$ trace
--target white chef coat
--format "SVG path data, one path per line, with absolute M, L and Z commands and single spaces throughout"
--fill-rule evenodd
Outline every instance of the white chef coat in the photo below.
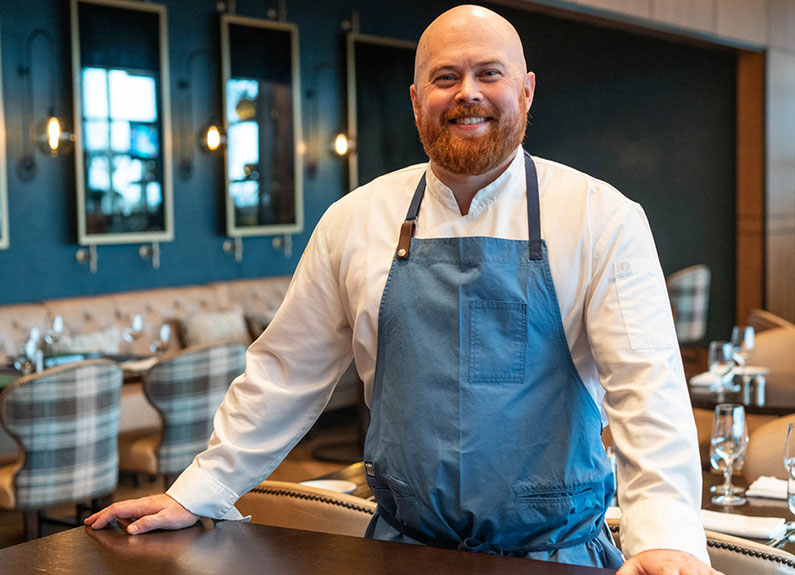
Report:
M 314 231 L 281 306 L 271 325 L 248 349 L 245 373 L 234 381 L 215 418 L 210 445 L 177 480 L 168 493 L 195 514 L 232 520 L 241 517 L 233 505 L 239 496 L 268 476 L 310 427 L 323 410 L 341 373 L 354 356 L 368 405 L 371 398 L 376 359 L 378 316 L 382 293 L 398 241 L 399 231 L 420 176 L 427 173 L 427 186 L 414 235 L 420 238 L 482 236 L 519 240 L 528 239 L 523 153 L 517 153 L 509 168 L 496 180 L 476 193 L 468 214 L 462 216 L 452 193 L 424 164 L 409 167 L 379 178 L 343 197 L 329 208 Z M 585 386 L 609 423 L 617 453 L 619 501 L 623 511 L 621 540 L 628 556 L 650 548 L 681 549 L 708 561 L 705 538 L 699 519 L 701 476 L 695 428 L 664 281 L 649 226 L 641 207 L 607 184 L 568 167 L 535 157 L 538 175 L 542 239 L 546 242 L 566 338 L 575 364 Z

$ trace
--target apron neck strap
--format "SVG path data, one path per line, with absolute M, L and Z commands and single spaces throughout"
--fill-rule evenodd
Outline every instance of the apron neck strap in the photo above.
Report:
M 525 157 L 526 190 L 529 238 L 529 260 L 542 260 L 542 242 L 540 232 L 540 211 L 537 174 L 534 162 L 527 151 L 523 150 Z M 417 186 L 405 219 L 401 227 L 396 254 L 397 259 L 407 259 L 409 255 L 411 238 L 413 237 L 417 217 L 426 186 L 426 175 L 423 174 Z

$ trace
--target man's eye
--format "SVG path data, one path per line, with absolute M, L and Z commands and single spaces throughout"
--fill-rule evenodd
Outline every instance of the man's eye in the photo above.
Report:
M 483 72 L 482 76 L 487 78 L 490 79 L 494 79 L 500 76 L 501 75 L 499 71 L 495 70 L 490 70 Z

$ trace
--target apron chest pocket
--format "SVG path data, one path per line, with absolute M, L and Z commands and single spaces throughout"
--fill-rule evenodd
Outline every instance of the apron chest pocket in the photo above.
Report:
M 495 382 L 520 383 L 525 381 L 525 360 L 527 337 L 527 305 L 523 302 L 483 301 L 471 301 L 470 306 L 469 377 L 469 382 Z

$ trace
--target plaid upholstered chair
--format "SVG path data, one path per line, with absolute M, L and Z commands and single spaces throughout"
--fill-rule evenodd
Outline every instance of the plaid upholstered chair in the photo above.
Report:
M 109 496 L 116 488 L 118 476 L 118 460 L 117 443 L 121 389 L 123 377 L 121 368 L 114 362 L 106 360 L 92 360 L 57 367 L 19 378 L 0 392 L 0 423 L 19 444 L 21 453 L 17 461 L 0 467 L 0 508 L 24 510 L 25 537 L 29 539 L 41 536 L 41 522 L 45 520 L 44 509 L 55 504 L 92 502 L 92 508 L 99 508 L 101 498 Z M 77 522 L 81 519 L 82 505 L 78 505 Z
M 676 332 L 680 345 L 700 343 L 706 332 L 710 282 L 711 275 L 708 267 L 704 265 L 694 265 L 671 274 L 665 279 L 674 316 Z
M 129 472 L 164 476 L 166 488 L 190 464 L 196 454 L 205 449 L 213 429 L 213 417 L 232 380 L 243 372 L 245 367 L 245 346 L 235 343 L 217 343 L 192 347 L 167 354 L 144 375 L 143 389 L 146 397 L 160 415 L 163 428 L 140 434 L 119 434 L 120 470 Z

